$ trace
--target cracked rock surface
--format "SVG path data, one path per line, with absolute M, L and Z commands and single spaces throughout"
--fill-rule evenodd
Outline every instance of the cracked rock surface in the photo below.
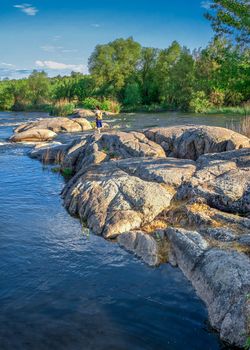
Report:
M 73 176 L 66 184 L 62 193 L 65 206 L 72 215 L 79 217 L 82 223 L 90 228 L 92 232 L 107 238 L 117 238 L 119 245 L 134 253 L 150 266 L 156 266 L 167 261 L 173 265 L 178 266 L 192 283 L 198 294 L 207 306 L 211 325 L 220 332 L 221 338 L 232 344 L 243 347 L 250 329 L 249 301 L 250 287 L 250 140 L 244 136 L 223 128 L 199 126 L 180 126 L 165 128 L 156 128 L 140 132 L 122 132 L 118 131 L 79 136 L 69 144 L 59 144 L 43 145 L 32 150 L 29 155 L 46 163 L 59 164 L 62 170 L 70 168 Z

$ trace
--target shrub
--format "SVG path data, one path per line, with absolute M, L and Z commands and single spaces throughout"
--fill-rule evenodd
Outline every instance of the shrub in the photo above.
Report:
M 222 90 L 218 89 L 214 89 L 211 93 L 209 99 L 212 105 L 217 106 L 215 107 L 219 107 L 223 106 L 225 98 L 225 94 Z
M 87 109 L 92 109 L 92 110 L 96 108 L 96 106 L 99 106 L 100 105 L 100 101 L 98 99 L 91 97 L 87 97 L 89 98 L 85 98 L 83 102 L 83 107 Z
M 6 89 L 2 89 L 4 90 L 0 90 L 0 110 L 9 110 L 13 107 L 14 103 L 14 98 L 13 94 Z
M 57 116 L 61 116 L 65 117 L 71 114 L 73 114 L 75 107 L 76 106 L 72 103 L 68 103 L 68 102 L 63 100 L 56 103 L 56 104 L 49 107 L 49 111 L 50 115 Z
M 105 99 L 101 104 L 100 106 L 102 110 L 107 111 L 109 111 L 115 113 L 119 113 L 121 108 L 121 106 L 118 101 L 113 100 Z
M 120 105 L 117 101 L 106 99 L 105 99 L 102 101 L 92 97 L 88 97 L 90 98 L 86 98 L 83 102 L 83 107 L 87 109 L 91 109 L 92 110 L 96 108 L 96 106 L 99 106 L 101 110 L 108 111 L 116 113 L 119 113 L 120 111 Z
M 193 93 L 190 101 L 189 106 L 191 112 L 200 113 L 206 112 L 206 111 L 211 105 L 209 101 L 206 97 L 205 93 L 202 91 L 198 91 Z
M 231 106 L 237 106 L 241 104 L 241 103 L 244 99 L 243 95 L 241 93 L 234 91 L 228 91 L 225 95 L 225 99 L 226 105 Z

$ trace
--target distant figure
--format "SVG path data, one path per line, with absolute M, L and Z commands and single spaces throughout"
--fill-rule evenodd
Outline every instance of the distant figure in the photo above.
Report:
M 103 112 L 101 111 L 99 106 L 96 106 L 95 114 L 96 118 L 96 126 L 99 134 L 100 134 L 102 126 L 102 122 Z

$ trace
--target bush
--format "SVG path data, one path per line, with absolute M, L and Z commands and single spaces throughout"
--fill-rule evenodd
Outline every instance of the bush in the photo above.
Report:
M 197 91 L 192 94 L 191 100 L 189 104 L 189 107 L 191 112 L 200 113 L 206 112 L 206 111 L 211 105 L 209 101 L 206 97 L 205 93 L 202 91 Z
M 225 98 L 225 94 L 222 90 L 218 89 L 214 89 L 211 93 L 210 96 L 209 101 L 210 99 L 211 104 L 217 107 L 219 107 L 223 106 Z
M 100 106 L 102 110 L 111 112 L 115 113 L 119 113 L 121 109 L 121 105 L 117 101 L 113 100 L 105 99 L 101 104 Z
M 14 104 L 14 98 L 13 94 L 12 94 L 6 89 L 2 89 L 4 90 L 0 90 L 0 110 L 11 110 Z
M 226 105 L 231 106 L 237 106 L 241 104 L 241 103 L 244 99 L 243 95 L 241 93 L 234 91 L 228 91 L 225 95 L 225 99 Z
M 86 98 L 83 102 L 83 107 L 87 109 L 91 109 L 92 110 L 96 108 L 96 106 L 99 106 L 101 110 L 108 111 L 115 113 L 119 113 L 120 111 L 120 105 L 117 101 L 106 99 L 105 99 L 102 101 L 92 97 L 88 97 L 90 98 Z
M 98 99 L 91 97 L 87 97 L 89 98 L 85 98 L 83 102 L 83 107 L 87 109 L 91 109 L 92 110 L 96 108 L 96 106 L 99 106 L 100 105 L 100 101 Z
M 73 103 L 69 103 L 64 101 L 63 101 L 56 103 L 56 104 L 49 107 L 49 111 L 50 115 L 56 116 L 60 116 L 65 117 L 69 115 L 74 113 L 75 106 Z

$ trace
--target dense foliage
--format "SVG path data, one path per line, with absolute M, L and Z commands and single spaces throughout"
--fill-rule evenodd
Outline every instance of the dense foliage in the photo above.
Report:
M 175 41 L 167 49 L 148 48 L 143 47 L 131 37 L 127 39 L 118 39 L 104 45 L 97 45 L 89 60 L 89 75 L 83 75 L 79 73 L 73 73 L 69 76 L 48 78 L 45 72 L 34 71 L 27 79 L 17 80 L 4 80 L 0 82 L 0 110 L 48 110 L 53 114 L 66 115 L 72 113 L 75 106 L 94 109 L 97 104 L 104 110 L 119 112 L 121 104 L 125 111 L 142 110 L 179 110 L 199 113 L 220 110 L 225 110 L 225 107 L 247 106 L 250 96 L 250 51 L 247 46 L 249 35 L 249 2 L 245 0 L 213 0 L 210 5 L 210 10 L 205 16 L 210 20 L 215 31 L 215 37 L 205 49 L 197 49 L 192 52 Z

